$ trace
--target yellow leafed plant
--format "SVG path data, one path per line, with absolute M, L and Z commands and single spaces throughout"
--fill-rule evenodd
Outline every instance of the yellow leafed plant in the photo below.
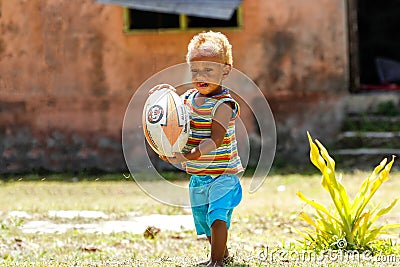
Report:
M 335 249 L 345 249 L 362 251 L 371 249 L 371 245 L 376 241 L 379 235 L 384 233 L 387 229 L 400 227 L 400 224 L 393 224 L 381 226 L 375 226 L 375 221 L 383 215 L 387 214 L 397 203 L 398 198 L 394 199 L 387 207 L 381 208 L 378 206 L 367 210 L 367 205 L 375 193 L 382 184 L 389 179 L 389 173 L 394 161 L 394 156 L 388 164 L 386 158 L 373 170 L 372 174 L 363 181 L 355 198 L 351 200 L 341 182 L 336 178 L 335 171 L 335 161 L 331 158 L 326 149 L 318 140 L 313 141 L 309 133 L 307 131 L 310 147 L 310 156 L 311 162 L 322 172 L 322 186 L 330 195 L 332 202 L 328 208 L 322 204 L 310 199 L 306 197 L 300 192 L 297 193 L 298 197 L 313 207 L 316 212 L 315 216 L 310 216 L 302 211 L 299 217 L 310 225 L 303 231 L 298 231 L 304 238 L 304 243 L 313 249 L 317 250 L 321 250 L 330 248 Z

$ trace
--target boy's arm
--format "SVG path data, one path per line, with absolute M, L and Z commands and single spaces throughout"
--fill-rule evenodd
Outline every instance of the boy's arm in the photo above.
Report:
M 174 153 L 175 157 L 165 158 L 170 162 L 174 164 L 182 162 L 189 160 L 196 160 L 202 155 L 206 154 L 216 149 L 222 145 L 229 123 L 232 117 L 233 112 L 232 108 L 229 103 L 223 103 L 217 107 L 216 111 L 215 111 L 211 127 L 211 137 L 203 140 L 200 143 L 197 147 L 186 153 Z
M 154 93 L 156 91 L 163 89 L 170 89 L 175 92 L 176 92 L 176 90 L 172 85 L 168 84 L 159 84 L 155 86 L 149 90 L 148 95 L 150 95 Z
M 158 84 L 149 90 L 148 94 L 150 95 L 156 91 L 167 88 L 168 89 L 170 89 L 179 95 L 182 95 L 190 89 L 194 88 L 192 87 L 194 86 L 189 86 L 188 84 L 180 85 L 176 87 L 173 86 L 169 84 Z
M 224 140 L 225 135 L 230 121 L 232 117 L 233 112 L 232 108 L 229 103 L 225 102 L 218 106 L 214 114 L 214 115 L 211 127 L 211 135 L 210 139 L 215 143 L 215 148 L 207 151 L 206 152 L 201 154 L 205 154 L 221 146 Z

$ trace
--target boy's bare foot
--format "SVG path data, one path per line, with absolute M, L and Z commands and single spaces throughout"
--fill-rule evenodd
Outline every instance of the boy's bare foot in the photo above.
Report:
M 208 267 L 223 267 L 224 265 L 223 260 L 210 260 L 210 261 L 207 266 Z
M 224 256 L 223 263 L 224 265 L 228 265 L 232 263 L 233 263 L 233 257 L 228 256 Z M 206 266 L 210 263 L 211 259 L 203 262 L 198 263 L 196 266 L 197 267 Z
M 196 267 L 207 266 L 210 262 L 210 260 L 206 260 L 208 261 L 201 262 L 196 265 Z

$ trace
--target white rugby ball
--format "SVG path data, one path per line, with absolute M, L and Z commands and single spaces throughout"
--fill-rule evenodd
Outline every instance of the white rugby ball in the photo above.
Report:
M 185 146 L 189 137 L 190 121 L 188 112 L 181 98 L 173 90 L 166 88 L 156 91 L 149 96 L 145 104 L 143 111 L 142 122 L 145 136 L 148 143 L 157 154 L 169 157 L 172 157 L 174 152 L 181 152 Z

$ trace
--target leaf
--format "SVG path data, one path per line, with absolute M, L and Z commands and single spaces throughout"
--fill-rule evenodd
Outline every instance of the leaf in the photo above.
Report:
M 335 162 L 330 156 L 326 148 L 317 140 L 315 140 L 320 150 L 320 153 L 324 159 L 328 164 L 327 163 L 328 168 L 334 171 L 335 169 Z
M 393 229 L 395 229 L 400 228 L 400 223 L 398 224 L 391 224 L 385 225 L 381 227 L 382 230 Z
M 338 213 L 341 218 L 346 229 L 345 228 L 346 233 L 350 233 L 351 207 L 347 193 L 342 184 L 336 179 L 335 172 L 334 167 L 335 169 L 335 164 L 334 160 L 330 157 L 328 152 L 324 146 L 317 139 L 316 142 L 318 146 L 321 154 L 324 159 L 328 164 L 325 169 L 322 170 L 323 174 L 323 178 L 322 185 L 330 194 Z M 309 139 L 311 138 L 309 134 Z
M 320 223 L 324 226 L 325 232 L 329 234 L 330 235 L 342 235 L 341 231 L 338 231 L 337 227 L 334 227 L 338 224 L 331 220 L 320 220 Z
M 355 199 L 353 203 L 352 209 L 353 211 L 357 211 L 357 213 L 361 213 L 362 211 L 363 210 L 359 211 L 360 207 L 360 201 L 362 206 L 362 204 L 361 200 L 365 201 L 365 195 L 366 195 L 370 185 L 378 176 L 379 172 L 385 167 L 387 160 L 385 157 L 385 159 L 381 161 L 379 165 L 375 167 L 372 173 L 369 177 L 365 179 L 357 194 Z
M 359 230 L 360 225 L 364 218 L 365 218 L 366 214 L 367 213 L 363 213 L 355 222 L 352 230 L 351 235 L 354 235 L 357 230 Z
M 346 234 L 349 234 L 351 230 L 351 218 L 350 205 L 347 193 L 344 188 L 340 182 L 337 182 L 335 190 L 335 194 L 332 198 L 338 213 L 342 220 L 343 226 L 344 224 Z
M 396 198 L 391 204 L 384 208 L 380 209 L 371 221 L 371 223 L 375 222 L 378 218 L 388 213 L 397 203 L 399 199 L 400 198 Z
M 307 132 L 308 137 L 310 146 L 310 158 L 312 163 L 322 172 L 326 168 L 324 160 L 320 155 L 317 145 L 313 142 L 311 137 L 309 133 Z
M 316 229 L 317 227 L 317 226 L 313 220 L 304 212 L 301 212 L 299 216 L 299 217 L 305 221 L 309 224 L 315 227 Z
M 312 206 L 318 211 L 320 211 L 327 215 L 339 223 L 340 223 L 337 219 L 333 217 L 327 209 L 322 205 L 316 202 L 305 197 L 301 192 L 297 192 L 297 196 L 304 201 Z
M 363 200 L 358 208 L 356 214 L 356 218 L 361 213 L 368 203 L 380 186 L 381 186 L 382 182 L 387 180 L 389 176 L 389 172 L 394 161 L 394 157 L 393 157 L 391 162 L 385 166 L 383 170 L 379 173 L 378 178 L 373 181 L 369 193 Z M 381 163 L 377 169 L 382 169 L 384 165 L 385 163 L 386 165 L 386 157 L 385 159 L 381 161 Z
M 306 234 L 299 230 L 295 228 L 294 229 L 294 230 L 304 237 L 306 240 L 313 242 L 314 240 L 310 234 Z M 308 232 L 310 229 L 303 229 Z
M 370 231 L 369 236 L 368 234 L 360 245 L 365 246 L 374 239 L 378 236 L 383 228 L 382 226 L 380 227 L 379 227 Z

